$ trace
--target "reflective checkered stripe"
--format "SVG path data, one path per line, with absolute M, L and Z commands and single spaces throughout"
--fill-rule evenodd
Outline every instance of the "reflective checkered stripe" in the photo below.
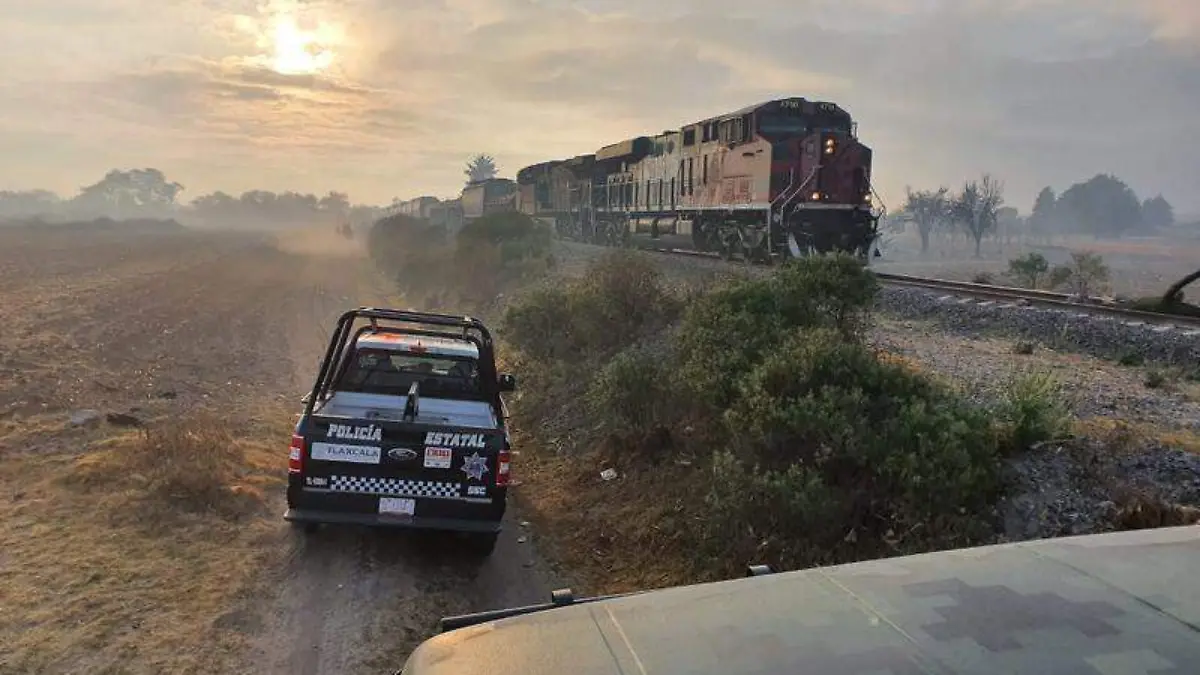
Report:
M 461 489 L 461 483 L 377 477 L 331 475 L 329 490 L 336 492 L 402 497 L 445 498 L 459 498 Z

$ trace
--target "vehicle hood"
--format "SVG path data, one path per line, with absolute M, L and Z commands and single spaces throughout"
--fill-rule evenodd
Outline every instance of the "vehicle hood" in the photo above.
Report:
M 1200 528 L 1186 527 L 1036 541 L 918 555 L 661 590 L 554 609 L 465 628 L 430 638 L 413 653 L 403 671 L 406 675 L 551 675 L 651 674 L 925 675 L 930 674 L 1178 675 L 1200 672 L 1200 586 L 1195 569 L 1200 556 Z

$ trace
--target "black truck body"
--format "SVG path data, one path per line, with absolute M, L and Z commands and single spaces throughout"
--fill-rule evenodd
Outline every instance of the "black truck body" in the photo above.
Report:
M 417 528 L 471 533 L 487 554 L 492 550 L 506 508 L 511 448 L 502 393 L 516 388 L 513 376 L 497 374 L 492 336 L 476 318 L 365 307 L 345 312 L 339 319 L 319 371 L 294 430 L 289 459 L 286 520 L 299 524 L 348 524 Z

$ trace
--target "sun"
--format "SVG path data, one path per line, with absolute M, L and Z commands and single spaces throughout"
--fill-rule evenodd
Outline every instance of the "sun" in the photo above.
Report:
M 270 58 L 271 68 L 280 74 L 295 75 L 309 75 L 318 73 L 327 69 L 334 63 L 335 55 L 331 46 L 330 35 L 322 35 L 331 32 L 320 27 L 312 31 L 301 29 L 294 18 L 280 17 L 275 21 L 271 37 L 272 54 Z

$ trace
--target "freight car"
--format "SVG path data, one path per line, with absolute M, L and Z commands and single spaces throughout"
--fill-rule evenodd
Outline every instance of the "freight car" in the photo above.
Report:
M 840 250 L 866 257 L 876 238 L 880 212 L 872 203 L 871 149 L 857 139 L 856 122 L 838 104 L 796 97 L 773 100 L 650 136 L 641 136 L 603 147 L 592 154 L 527 166 L 517 173 L 516 209 L 553 224 L 561 237 L 609 245 L 622 245 L 638 238 L 655 240 L 664 246 L 720 253 L 722 257 L 761 261 Z
M 514 210 L 517 196 L 518 185 L 509 179 L 493 178 L 468 184 L 462 192 L 461 197 L 463 220 L 468 222 L 491 213 Z

